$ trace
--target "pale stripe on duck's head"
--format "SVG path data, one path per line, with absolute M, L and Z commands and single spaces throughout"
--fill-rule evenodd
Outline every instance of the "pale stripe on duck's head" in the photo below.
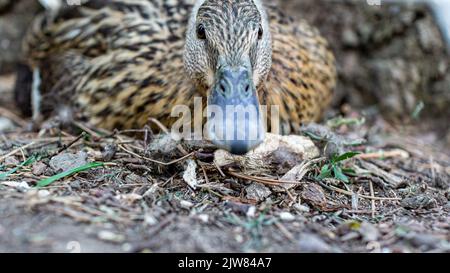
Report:
M 226 59 L 225 61 L 231 65 L 237 66 L 242 64 L 243 55 L 249 52 L 251 47 L 257 46 L 257 43 L 252 42 L 257 40 L 258 33 L 262 33 L 261 26 L 261 16 L 255 5 L 250 1 L 224 1 L 219 4 L 217 1 L 207 1 L 199 10 L 197 16 L 197 20 L 199 27 L 203 27 L 208 40 L 208 46 L 217 51 L 218 55 Z
M 264 81 L 271 67 L 272 47 L 269 25 L 266 13 L 259 0 L 199 0 L 193 10 L 187 32 L 184 58 L 186 70 L 199 86 L 210 88 L 214 83 L 214 75 L 218 68 L 222 65 L 221 60 L 230 66 L 251 65 L 254 84 L 258 86 Z
M 200 0 L 194 8 L 189 24 L 186 38 L 185 55 L 185 69 L 196 84 L 198 88 L 205 91 L 205 95 L 209 96 L 208 104 L 222 110 L 220 120 L 224 122 L 220 128 L 225 130 L 218 131 L 212 127 L 208 129 L 210 138 L 218 145 L 236 153 L 244 153 L 262 142 L 265 130 L 259 108 L 259 100 L 257 91 L 267 77 L 271 64 L 272 51 L 271 38 L 267 16 L 259 0 Z M 249 109 L 250 113 L 245 113 L 239 118 L 235 115 L 231 115 L 230 109 Z

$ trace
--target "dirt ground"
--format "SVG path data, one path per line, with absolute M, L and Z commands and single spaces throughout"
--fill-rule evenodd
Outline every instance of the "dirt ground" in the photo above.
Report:
M 0 252 L 389 252 L 450 252 L 450 129 L 448 125 L 448 89 L 450 61 L 430 13 L 421 6 L 375 8 L 354 4 L 358 1 L 298 1 L 282 0 L 283 7 L 295 16 L 304 17 L 318 26 L 329 41 L 337 57 L 339 80 L 334 106 L 326 115 L 323 123 L 304 126 L 301 140 L 312 148 L 303 154 L 294 152 L 298 147 L 287 146 L 264 155 L 256 169 L 248 157 L 234 158 L 224 165 L 224 155 L 205 143 L 175 142 L 166 136 L 155 135 L 147 128 L 130 132 L 108 132 L 77 122 L 66 128 L 51 126 L 38 132 L 29 132 L 30 121 L 20 115 L 12 100 L 12 90 L 15 80 L 14 65 L 20 58 L 13 54 L 7 58 L 0 80 Z M 18 43 L 20 34 L 0 37 Z M 4 28 L 0 33 L 10 33 L 10 28 Z M 17 10 L 32 10 L 18 5 Z M 0 19 L 17 18 L 11 15 Z M 10 48 L 18 47 L 8 42 Z
M 67 131 L 52 129 L 38 134 L 25 132 L 27 121 L 14 114 L 14 109 L 1 105 L 3 121 L 7 119 L 12 127 L 2 134 L 0 143 L 2 168 L 0 186 L 0 252 L 450 252 L 449 213 L 450 152 L 447 143 L 423 125 L 395 126 L 386 122 L 376 113 L 348 110 L 347 119 L 332 119 L 323 125 L 305 127 L 305 134 L 313 138 L 323 157 L 330 153 L 331 146 L 340 151 L 360 151 L 359 155 L 344 162 L 345 167 L 356 170 L 347 183 L 331 178 L 321 178 L 319 174 L 330 159 L 324 159 L 309 166 L 296 184 L 287 190 L 274 181 L 284 181 L 285 173 L 303 163 L 283 154 L 279 163 L 267 162 L 267 171 L 258 175 L 248 174 L 243 166 L 217 167 L 212 162 L 213 150 L 199 150 L 198 146 L 185 143 L 167 143 L 148 133 L 145 143 L 145 129 L 129 138 L 123 131 L 110 134 L 77 124 L 78 129 Z M 45 187 L 34 187 L 43 179 L 90 162 L 103 162 L 103 166 L 69 175 Z M 2 77 L 4 99 L 11 94 L 4 88 L 13 82 L 10 77 Z M 186 175 L 193 162 L 195 189 L 188 185 L 191 181 Z M 166 166 L 160 163 L 176 160 L 174 164 Z M 355 122 L 364 115 L 366 122 Z

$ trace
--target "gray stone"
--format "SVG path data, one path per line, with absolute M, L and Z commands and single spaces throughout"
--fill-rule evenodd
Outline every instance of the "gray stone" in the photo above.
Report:
M 252 200 L 260 201 L 264 201 L 267 197 L 271 195 L 272 192 L 265 186 L 259 183 L 253 183 L 245 189 L 246 193 L 247 193 L 246 198 Z
M 298 243 L 299 249 L 300 252 L 307 253 L 328 253 L 333 252 L 333 248 L 327 243 L 318 236 L 314 234 L 308 233 L 304 234 L 302 234 L 300 238 Z
M 76 168 L 80 167 L 87 164 L 87 155 L 85 152 L 81 151 L 76 154 L 68 153 L 61 154 L 53 157 L 50 161 L 50 166 L 54 171 L 59 172 L 63 172 Z
M 47 168 L 47 165 L 41 162 L 35 162 L 32 167 L 32 171 L 33 175 L 39 176 L 44 174 Z
M 359 231 L 362 237 L 365 242 L 377 241 L 380 235 L 378 229 L 372 224 L 368 222 L 363 222 L 360 227 Z

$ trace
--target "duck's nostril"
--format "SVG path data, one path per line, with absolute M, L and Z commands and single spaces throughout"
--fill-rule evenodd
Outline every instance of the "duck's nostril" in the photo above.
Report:
M 226 94 L 227 90 L 226 83 L 222 80 L 217 87 L 217 91 L 218 91 L 223 94 Z
M 225 84 L 221 83 L 219 86 L 219 91 L 224 94 L 227 92 L 227 87 L 226 89 Z
M 244 92 L 245 94 L 249 94 L 251 92 L 251 88 L 250 84 L 246 84 L 244 87 Z

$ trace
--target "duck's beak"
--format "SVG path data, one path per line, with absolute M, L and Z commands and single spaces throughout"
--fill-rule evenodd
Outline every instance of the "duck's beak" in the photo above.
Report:
M 215 84 L 212 89 L 209 97 L 208 106 L 208 117 L 207 128 L 209 137 L 214 144 L 235 154 L 244 154 L 257 146 L 264 140 L 266 130 L 261 111 L 257 91 L 254 85 L 250 70 L 244 67 L 224 67 L 217 72 Z

